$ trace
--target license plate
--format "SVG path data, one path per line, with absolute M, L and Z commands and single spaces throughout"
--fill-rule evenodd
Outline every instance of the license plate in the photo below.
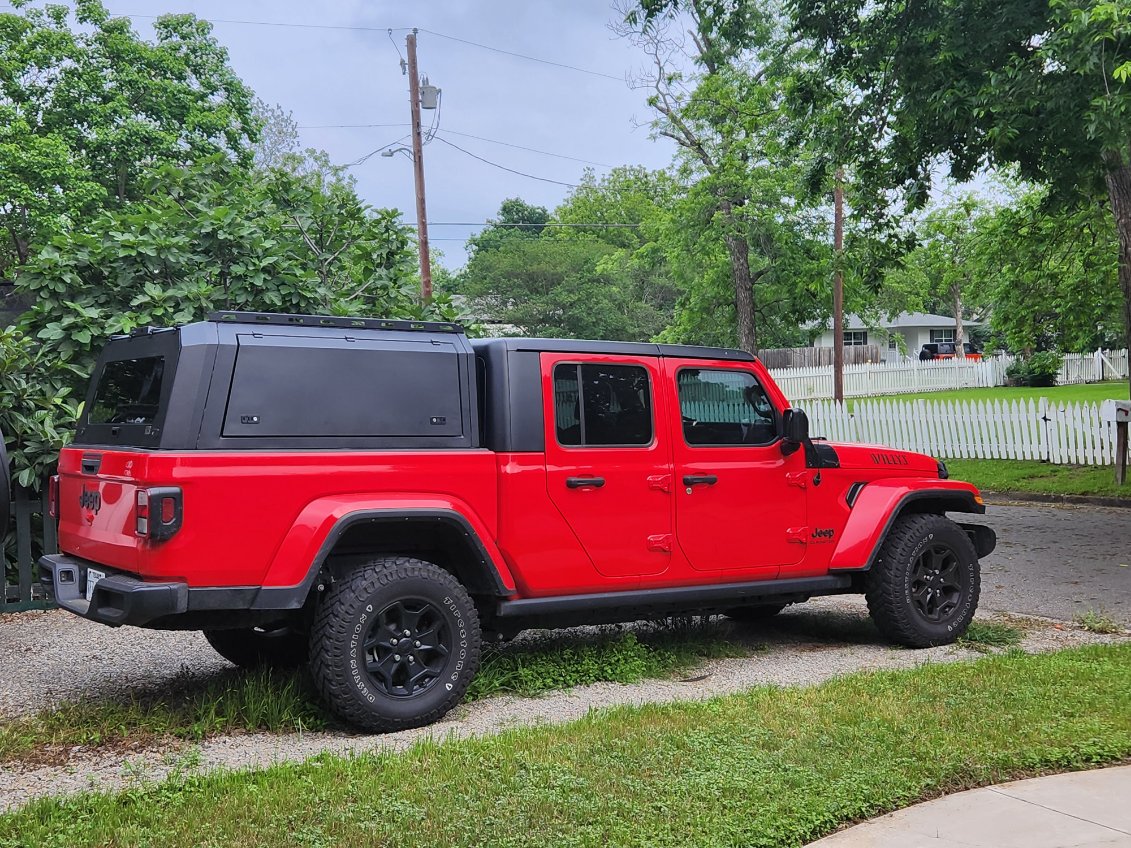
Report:
M 106 577 L 106 573 L 95 569 L 87 568 L 87 577 L 85 597 L 88 602 L 92 599 L 94 590 L 99 581 Z

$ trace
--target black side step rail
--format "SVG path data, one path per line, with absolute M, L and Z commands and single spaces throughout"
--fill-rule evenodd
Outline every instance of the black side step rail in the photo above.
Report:
M 499 618 L 524 618 L 612 609 L 687 609 L 736 606 L 787 596 L 811 596 L 843 593 L 850 590 L 852 580 L 849 575 L 831 575 L 819 577 L 802 578 L 614 592 L 501 601 L 496 609 Z

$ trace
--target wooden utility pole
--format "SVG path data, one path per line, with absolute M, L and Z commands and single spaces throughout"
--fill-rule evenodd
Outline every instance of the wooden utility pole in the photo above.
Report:
M 844 402 L 843 372 L 844 366 L 843 286 L 843 253 L 844 219 L 843 168 L 838 168 L 835 175 L 834 198 L 834 258 L 835 264 L 833 282 L 833 334 L 834 356 L 834 399 L 838 402 Z
M 420 83 L 417 61 L 416 40 L 417 30 L 413 29 L 406 37 L 407 59 L 411 113 L 411 127 L 417 215 L 418 223 L 418 241 L 420 264 L 422 300 L 426 303 L 432 299 L 432 289 L 425 195 L 425 184 L 423 164 L 423 148 L 421 118 Z

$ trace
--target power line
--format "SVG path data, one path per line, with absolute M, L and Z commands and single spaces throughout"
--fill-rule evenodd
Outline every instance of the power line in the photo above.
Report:
M 375 27 L 356 25 L 334 25 L 248 20 L 224 19 L 208 17 L 201 19 L 213 23 L 304 29 L 339 30 L 377 32 L 396 32 L 412 30 L 412 27 Z M 155 20 L 168 15 L 135 14 L 128 13 L 117 13 L 114 17 L 134 18 Z
M 436 140 L 490 166 L 524 177 L 540 181 L 572 188 L 576 188 L 577 184 L 555 180 L 534 175 L 519 171 L 486 159 L 471 152 L 455 144 L 440 136 L 436 136 Z
M 519 53 L 452 36 L 422 28 L 420 31 L 445 39 L 477 47 L 502 54 L 531 61 L 617 81 L 624 83 L 624 78 L 602 72 Z
M 609 164 L 540 149 L 500 140 L 448 129 L 440 130 L 441 135 L 455 135 L 544 155 L 568 160 L 604 168 L 612 168 L 616 166 Z M 297 129 L 344 129 L 377 128 L 399 126 L 407 126 L 407 124 L 331 124 L 327 125 L 299 125 Z
M 426 29 L 420 28 L 419 31 L 444 39 L 456 42 L 521 59 L 603 78 L 624 82 L 624 78 L 598 71 L 538 57 L 511 51 Z M 229 19 L 211 18 L 202 18 L 212 23 L 304 29 L 373 32 L 399 32 L 411 30 L 411 27 L 380 27 L 356 25 L 336 25 Z M 164 15 L 118 13 L 115 17 L 122 17 L 154 20 Z

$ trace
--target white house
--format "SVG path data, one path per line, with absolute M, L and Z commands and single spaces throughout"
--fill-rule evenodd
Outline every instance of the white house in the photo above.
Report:
M 857 315 L 845 315 L 844 344 L 850 346 L 874 344 L 880 346 L 881 358 L 885 361 L 898 360 L 908 355 L 915 357 L 925 343 L 954 342 L 956 330 L 954 317 L 922 313 L 901 313 L 893 318 L 866 321 Z M 834 342 L 831 321 L 813 342 L 812 347 L 832 347 Z M 963 320 L 964 328 L 981 326 L 980 321 Z

